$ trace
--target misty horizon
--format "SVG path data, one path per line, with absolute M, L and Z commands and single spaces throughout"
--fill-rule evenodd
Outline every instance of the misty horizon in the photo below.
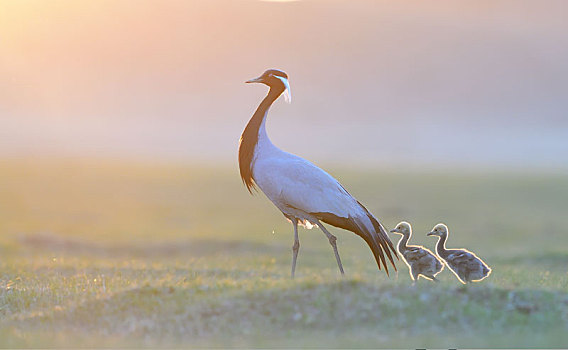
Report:
M 560 0 L 531 3 L 510 1 L 420 2 L 301 1 L 286 3 L 222 0 L 181 2 L 126 1 L 104 2 L 3 2 L 0 6 L 0 31 L 4 33 L 0 53 L 0 112 L 2 119 L 0 150 L 1 156 L 111 156 L 214 161 L 223 164 L 235 163 L 239 136 L 266 92 L 266 87 L 244 85 L 244 81 L 257 76 L 268 68 L 279 68 L 289 73 L 293 99 L 290 105 L 279 99 L 270 111 L 267 131 L 276 145 L 317 163 L 332 162 L 347 164 L 480 165 L 506 167 L 565 167 L 568 162 L 568 108 L 565 95 L 568 84 L 568 25 L 563 17 L 568 5 Z

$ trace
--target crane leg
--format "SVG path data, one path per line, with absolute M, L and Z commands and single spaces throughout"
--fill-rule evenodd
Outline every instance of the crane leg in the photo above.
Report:
M 344 272 L 340 257 L 338 251 L 336 242 L 337 238 L 332 234 L 318 221 L 317 224 L 321 229 L 327 237 L 330 243 L 333 248 L 337 262 L 340 271 L 343 277 L 344 273 Z
M 294 243 L 292 248 L 293 254 L 292 264 L 291 271 L 291 277 L 293 280 L 295 273 L 296 263 L 300 245 L 299 241 L 298 232 L 298 224 L 297 220 L 293 219 L 292 222 L 294 229 Z

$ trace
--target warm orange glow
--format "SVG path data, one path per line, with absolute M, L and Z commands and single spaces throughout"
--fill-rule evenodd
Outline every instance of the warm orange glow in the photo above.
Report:
M 233 160 L 235 141 L 262 93 L 261 87 L 245 88 L 241 82 L 268 68 L 279 68 L 289 73 L 295 102 L 285 109 L 277 103 L 269 127 L 275 142 L 292 151 L 314 159 L 329 156 L 330 160 L 356 157 L 360 161 L 392 162 L 409 155 L 409 161 L 430 160 L 433 153 L 440 159 L 463 160 L 458 154 L 475 154 L 481 162 L 505 146 L 498 159 L 522 162 L 528 154 L 549 155 L 545 162 L 562 162 L 566 129 L 546 126 L 565 119 L 562 89 L 566 84 L 564 70 L 567 54 L 564 48 L 568 31 L 562 3 L 530 6 L 530 21 L 526 21 L 528 8 L 515 3 L 428 1 L 411 2 L 323 1 L 158 1 L 136 0 L 98 1 L 76 0 L 0 0 L 0 115 L 9 115 L 5 141 L 20 148 L 40 150 L 57 139 L 59 151 L 108 148 L 116 152 L 188 154 L 200 156 L 204 149 Z M 423 135 L 440 129 L 454 140 L 449 140 L 459 151 L 435 145 Z M 399 144 L 396 135 L 403 129 L 414 142 L 390 151 L 375 142 L 378 129 L 384 143 Z M 471 126 L 482 125 L 479 120 L 496 123 L 480 135 L 471 137 Z M 520 119 L 531 120 L 514 132 L 499 129 Z M 326 120 L 326 137 L 314 141 L 309 130 L 317 130 Z M 544 125 L 535 137 L 530 124 Z M 304 133 L 299 142 L 289 137 L 300 130 Z M 534 138 L 539 150 L 524 142 Z

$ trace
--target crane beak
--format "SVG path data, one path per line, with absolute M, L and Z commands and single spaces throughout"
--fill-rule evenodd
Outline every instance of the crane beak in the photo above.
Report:
M 389 231 L 392 233 L 398 233 L 400 232 L 396 229 L 393 229 Z
M 436 233 L 432 231 L 426 234 L 427 236 L 431 236 L 436 235 Z
M 262 81 L 263 81 L 261 77 L 257 77 L 259 78 L 255 78 L 247 81 L 244 83 L 262 83 Z

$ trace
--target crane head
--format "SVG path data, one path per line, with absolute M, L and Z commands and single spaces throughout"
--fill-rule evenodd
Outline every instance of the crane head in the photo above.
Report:
M 257 78 L 246 81 L 246 83 L 262 83 L 270 87 L 270 88 L 281 89 L 284 93 L 285 100 L 289 103 L 291 102 L 291 93 L 290 86 L 288 80 L 288 76 L 285 72 L 278 70 L 274 69 L 270 69 L 266 71 L 261 75 Z

